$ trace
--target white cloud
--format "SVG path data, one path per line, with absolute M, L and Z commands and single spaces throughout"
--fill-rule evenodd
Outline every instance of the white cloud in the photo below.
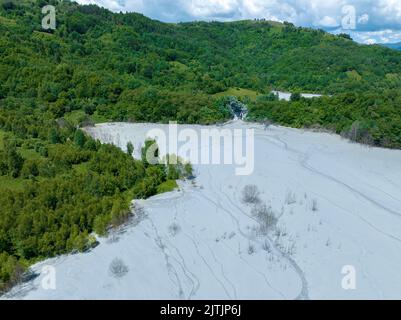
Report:
M 356 35 L 358 37 L 358 41 L 363 43 L 370 44 L 371 44 L 373 39 L 374 43 L 393 43 L 400 42 L 401 36 L 401 31 L 397 31 L 388 29 L 384 30 L 369 32 L 361 32 Z
M 237 4 L 237 0 L 211 0 L 207 1 L 201 0 L 193 0 L 191 1 L 186 1 L 185 4 L 186 10 L 189 15 L 196 17 L 209 17 L 223 15 L 228 15 L 235 14 Z
M 371 45 L 373 44 L 376 44 L 377 42 L 377 40 L 370 38 L 369 39 L 365 39 L 367 40 L 363 43 Z
M 103 7 L 109 8 L 110 10 L 117 11 L 120 9 L 122 4 L 124 4 L 123 2 L 119 2 L 116 0 L 79 0 L 76 2 L 87 5 L 88 4 L 96 4 Z
M 368 14 L 364 14 L 358 17 L 358 23 L 361 24 L 366 24 L 369 22 L 370 16 Z
M 277 0 L 76 0 L 83 4 L 96 3 L 115 11 L 133 11 L 140 12 L 152 18 L 168 22 L 199 20 L 219 20 L 224 21 L 244 19 L 264 18 L 269 20 L 284 21 L 292 22 L 297 25 L 331 29 L 338 28 L 345 15 L 341 12 L 346 5 L 355 7 L 356 30 L 345 30 L 354 35 L 355 39 L 374 40 L 381 40 L 380 36 L 373 33 L 385 30 L 392 30 L 392 35 L 387 34 L 384 39 L 392 41 L 400 35 L 401 25 L 401 0 Z M 372 33 L 368 39 L 364 35 L 368 32 Z M 396 40 L 401 41 L 401 37 Z
M 339 23 L 334 18 L 329 16 L 325 16 L 324 18 L 319 21 L 318 25 L 324 27 L 330 28 L 339 27 Z

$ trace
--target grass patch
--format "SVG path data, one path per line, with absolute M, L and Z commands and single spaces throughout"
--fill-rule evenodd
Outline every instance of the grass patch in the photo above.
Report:
M 76 110 L 64 115 L 64 119 L 76 126 L 80 124 L 81 122 L 85 121 L 88 117 L 83 110 Z
M 87 174 L 89 171 L 89 163 L 87 162 L 85 162 L 77 165 L 73 165 L 73 169 L 76 170 L 74 171 L 80 174 Z
M 188 66 L 180 62 L 176 61 L 172 61 L 168 63 L 174 68 L 180 71 L 187 71 L 189 69 Z
M 2 24 L 8 26 L 16 26 L 17 24 L 15 20 L 0 16 L 0 24 Z
M 10 190 L 18 190 L 22 191 L 24 186 L 24 180 L 20 178 L 16 179 L 5 175 L 6 176 L 0 176 L 0 193 L 4 192 L 3 190 L 9 189 Z M 5 132 L 1 130 L 0 131 L 0 150 L 4 150 L 4 142 Z
M 160 194 L 162 193 L 171 192 L 178 188 L 178 185 L 176 181 L 174 180 L 168 180 L 157 187 L 157 193 Z
M 18 148 L 18 151 L 25 160 L 37 160 L 43 158 L 40 154 L 33 150 L 29 149 L 22 148 Z
M 42 31 L 34 30 L 33 34 L 33 38 L 34 37 L 38 39 L 49 39 L 55 36 L 51 33 Z
M 4 148 L 4 140 L 5 132 L 1 130 L 0 131 L 0 150 L 3 150 Z
M 94 114 L 90 116 L 90 118 L 94 123 L 98 124 L 99 123 L 103 123 L 108 122 L 111 120 L 103 116 L 98 114 L 96 111 Z
M 89 120 L 95 123 L 102 123 L 110 121 L 110 120 L 105 117 L 100 115 L 95 112 L 93 115 L 89 116 L 82 110 L 76 110 L 71 112 L 64 115 L 64 119 L 66 120 L 75 126 L 77 126 L 86 121 Z
M 229 88 L 229 89 L 223 92 L 218 93 L 213 96 L 217 97 L 232 96 L 236 97 L 240 99 L 243 99 L 247 97 L 251 99 L 251 100 L 255 100 L 257 97 L 261 95 L 262 94 L 258 92 L 253 90 L 240 88 Z
M 0 176 L 0 191 L 1 193 L 5 191 L 6 189 L 14 191 L 23 191 L 26 180 L 25 180 L 21 178 L 14 178 L 7 176 Z

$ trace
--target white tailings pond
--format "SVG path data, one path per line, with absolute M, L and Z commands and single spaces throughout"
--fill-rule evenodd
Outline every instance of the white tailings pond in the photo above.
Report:
M 63 256 L 37 264 L 32 269 L 41 274 L 36 279 L 14 289 L 7 297 L 31 299 L 335 299 L 360 299 L 401 298 L 401 152 L 363 146 L 346 141 L 335 135 L 275 127 L 264 130 L 263 126 L 238 121 L 227 124 L 224 128 L 255 128 L 255 170 L 251 176 L 236 176 L 233 165 L 194 165 L 197 177 L 195 181 L 180 182 L 180 190 L 139 202 L 145 212 L 119 234 L 100 240 L 100 245 L 88 253 Z M 104 124 L 86 130 L 94 137 L 125 147 L 128 141 L 132 141 L 137 151 L 149 129 L 167 126 L 150 124 Z M 261 192 L 260 199 L 273 209 L 279 220 L 276 228 L 267 234 L 260 233 L 258 223 L 251 213 L 251 208 L 240 201 L 244 185 L 255 184 Z M 54 266 L 56 273 L 56 290 L 46 290 L 46 272 L 41 272 L 44 265 Z M 119 278 L 111 272 L 110 266 L 116 259 L 124 264 Z M 183 126 L 200 130 L 201 126 Z
M 281 100 L 290 101 L 292 93 L 288 92 L 275 91 L 271 91 L 275 94 L 278 95 L 279 100 Z M 324 96 L 320 94 L 313 94 L 301 93 L 301 97 L 308 99 L 314 98 L 318 98 Z

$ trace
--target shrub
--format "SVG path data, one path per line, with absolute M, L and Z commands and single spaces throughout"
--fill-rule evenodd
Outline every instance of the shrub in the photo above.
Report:
M 260 202 L 260 198 L 259 197 L 260 193 L 257 186 L 255 185 L 249 185 L 245 186 L 242 192 L 242 201 L 247 204 L 256 204 Z
M 133 142 L 128 142 L 127 145 L 127 154 L 131 156 L 133 155 L 134 151 L 134 147 L 132 143 Z
M 177 188 L 178 188 L 177 182 L 174 180 L 168 180 L 164 182 L 157 187 L 157 193 L 159 194 L 168 192 L 172 192 L 173 191 Z
M 298 92 L 294 93 L 292 93 L 290 99 L 292 102 L 301 100 L 301 96 L 302 97 L 300 93 Z
M 272 126 L 273 122 L 270 120 L 266 118 L 267 119 L 263 119 L 262 122 L 261 122 L 264 127 L 265 132 L 268 128 L 269 129 L 270 126 Z
M 171 236 L 175 237 L 181 230 L 181 229 L 180 225 L 175 222 L 171 224 L 168 229 L 169 229 L 169 232 Z
M 253 255 L 256 251 L 255 246 L 253 244 L 249 244 L 248 246 L 248 250 L 247 250 L 249 255 Z
M 115 258 L 111 263 L 109 267 L 109 270 L 111 275 L 116 278 L 121 278 L 125 276 L 129 271 L 129 269 L 121 259 L 117 258 Z
M 252 215 L 257 219 L 260 224 L 260 230 L 262 234 L 266 234 L 275 227 L 278 221 L 278 220 L 273 211 L 271 207 L 267 207 L 267 205 L 265 204 L 257 204 L 252 210 Z
M 145 140 L 145 144 L 141 151 L 141 158 L 144 164 L 147 165 L 152 164 L 156 164 L 160 162 L 159 155 L 159 148 L 156 141 L 151 139 Z
M 24 267 L 20 264 L 16 258 L 12 256 L 5 252 L 0 253 L 0 293 L 6 290 L 21 281 L 24 271 Z
M 24 164 L 22 168 L 21 173 L 22 178 L 26 179 L 34 177 L 36 177 L 39 175 L 38 162 L 37 160 L 25 160 Z

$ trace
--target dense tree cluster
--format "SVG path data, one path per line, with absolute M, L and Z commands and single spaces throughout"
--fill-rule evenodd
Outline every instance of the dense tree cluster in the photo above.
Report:
M 339 94 L 335 96 L 309 99 L 298 97 L 289 101 L 271 101 L 261 98 L 249 104 L 250 113 L 249 120 L 261 121 L 268 119 L 282 125 L 300 128 L 317 128 L 328 129 L 354 141 L 376 146 L 401 149 L 401 96 L 398 90 L 385 90 L 381 92 L 351 93 Z
M 144 198 L 157 194 L 159 186 L 173 179 L 178 179 L 191 173 L 180 169 L 184 164 L 171 165 L 151 164 L 134 158 L 113 145 L 102 144 L 92 139 L 64 120 L 46 122 L 43 115 L 33 117 L 34 121 L 21 123 L 22 111 L 10 111 L 2 108 L 1 113 L 0 129 L 3 134 L 0 150 L 0 209 L 0 289 L 15 278 L 26 265 L 38 259 L 72 251 L 87 249 L 91 242 L 90 234 L 94 231 L 102 236 L 110 226 L 117 226 L 127 219 L 130 213 L 129 206 L 130 200 L 136 198 Z M 6 183 L 2 183 L 7 176 L 14 179 L 22 188 L 10 188 Z M 145 148 L 156 146 L 154 141 L 148 141 Z

